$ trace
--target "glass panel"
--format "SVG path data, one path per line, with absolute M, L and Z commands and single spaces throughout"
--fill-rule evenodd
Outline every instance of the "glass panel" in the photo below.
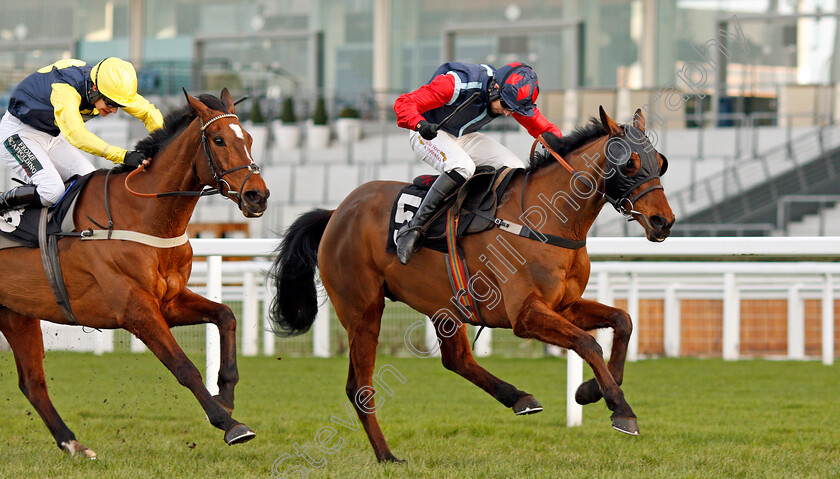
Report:
M 26 1 L 4 1 L 2 13 L 0 17 L 0 41 L 41 39 L 48 38 L 72 38 L 75 34 L 75 26 L 73 20 L 77 11 L 77 0 L 28 0 Z

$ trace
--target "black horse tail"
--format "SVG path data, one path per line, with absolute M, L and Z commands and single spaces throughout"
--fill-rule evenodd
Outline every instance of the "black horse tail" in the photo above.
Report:
M 283 337 L 296 336 L 308 331 L 315 319 L 318 308 L 315 274 L 319 244 L 333 211 L 322 209 L 315 209 L 300 216 L 287 230 L 277 250 L 278 254 L 269 272 L 269 278 L 273 280 L 276 290 L 276 296 L 271 300 L 269 316 L 274 326 L 274 334 Z

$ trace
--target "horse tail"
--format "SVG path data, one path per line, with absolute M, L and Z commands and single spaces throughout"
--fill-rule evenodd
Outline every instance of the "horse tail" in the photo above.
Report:
M 326 227 L 334 211 L 322 209 L 315 209 L 300 216 L 287 230 L 277 250 L 278 254 L 269 271 L 269 278 L 273 281 L 276 288 L 276 294 L 270 305 L 269 317 L 273 324 L 274 334 L 283 337 L 296 336 L 308 331 L 315 319 L 318 308 L 315 273 L 318 262 L 317 256 L 320 242 Z

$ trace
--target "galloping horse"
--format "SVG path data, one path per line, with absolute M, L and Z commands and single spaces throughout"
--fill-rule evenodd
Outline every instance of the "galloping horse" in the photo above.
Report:
M 353 403 L 379 461 L 395 461 L 374 414 L 372 378 L 385 297 L 403 302 L 431 318 L 435 325 L 444 366 L 472 382 L 519 415 L 543 410 L 534 397 L 491 375 L 475 362 L 463 324 L 453 327 L 451 315 L 441 314 L 451 303 L 452 293 L 442 253 L 422 248 L 405 267 L 384 248 L 389 230 L 389 214 L 403 183 L 377 181 L 364 184 L 351 193 L 334 211 L 316 210 L 304 214 L 287 230 L 271 272 L 278 290 L 270 312 L 279 334 L 292 335 L 308 330 L 317 312 L 316 289 L 313 280 L 316 266 L 338 316 L 348 334 L 350 364 L 346 392 Z M 637 419 L 620 388 L 632 322 L 625 311 L 582 298 L 591 270 L 586 248 L 567 249 L 523 236 L 490 230 L 460 239 L 471 272 L 480 272 L 491 289 L 499 293 L 493 302 L 478 300 L 481 319 L 491 328 L 511 328 L 518 337 L 536 339 L 575 351 L 593 368 L 595 378 L 580 385 L 575 400 L 584 405 L 605 398 L 615 430 L 638 435 Z M 667 160 L 656 151 L 645 135 L 644 117 L 638 110 L 632 125 L 619 126 L 601 108 L 599 119 L 563 138 L 559 161 L 546 154 L 536 157 L 525 174 L 513 178 L 497 210 L 498 218 L 532 218 L 541 208 L 544 222 L 530 231 L 543 236 L 582 242 L 602 207 L 608 202 L 644 227 L 648 241 L 660 242 L 669 235 L 674 218 L 658 177 L 667 169 Z M 588 330 L 612 326 L 614 337 L 609 366 L 604 362 L 602 349 Z M 501 240 L 509 246 L 505 269 L 498 255 L 491 266 L 488 250 L 502 251 Z
M 131 174 L 123 169 L 95 171 L 78 198 L 73 216 L 77 231 L 102 229 L 102 222 L 117 230 L 129 230 L 154 237 L 144 243 L 114 239 L 103 241 L 62 238 L 57 245 L 71 310 L 82 326 L 106 329 L 123 328 L 136 335 L 198 400 L 212 425 L 223 430 L 227 444 L 242 443 L 254 437 L 252 430 L 230 417 L 234 404 L 234 387 L 238 380 L 235 352 L 235 316 L 227 306 L 207 300 L 186 288 L 192 265 L 192 249 L 186 238 L 187 225 L 204 186 L 211 186 L 236 203 L 246 218 L 263 215 L 269 193 L 250 154 L 251 138 L 239 125 L 230 93 L 225 88 L 220 99 L 206 94 L 196 99 L 185 92 L 188 105 L 165 116 L 164 126 L 137 144 L 138 149 L 152 159 Z M 44 350 L 39 319 L 61 324 L 70 324 L 61 312 L 45 275 L 38 248 L 12 248 L 0 250 L 0 263 L 6 265 L 0 279 L 0 329 L 14 352 L 20 387 L 50 430 L 59 448 L 73 455 L 78 453 L 93 458 L 96 454 L 79 442 L 55 410 L 48 395 L 43 367 Z M 212 396 L 202 382 L 201 375 L 173 338 L 169 327 L 212 322 L 219 328 L 222 346 L 218 396 Z M 166 246 L 148 244 L 161 239 L 181 239 Z M 158 199 L 148 198 L 162 192 Z

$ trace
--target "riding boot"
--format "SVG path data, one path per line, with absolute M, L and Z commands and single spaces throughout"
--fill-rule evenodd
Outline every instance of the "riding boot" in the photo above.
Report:
M 407 264 L 416 251 L 420 248 L 427 224 L 446 201 L 466 180 L 459 174 L 453 171 L 440 175 L 431 186 L 411 220 L 400 229 L 397 238 L 397 255 L 399 260 L 403 265 Z
M 41 200 L 36 190 L 36 185 L 27 184 L 18 186 L 0 194 L 0 215 L 16 208 L 35 205 L 42 205 Z

